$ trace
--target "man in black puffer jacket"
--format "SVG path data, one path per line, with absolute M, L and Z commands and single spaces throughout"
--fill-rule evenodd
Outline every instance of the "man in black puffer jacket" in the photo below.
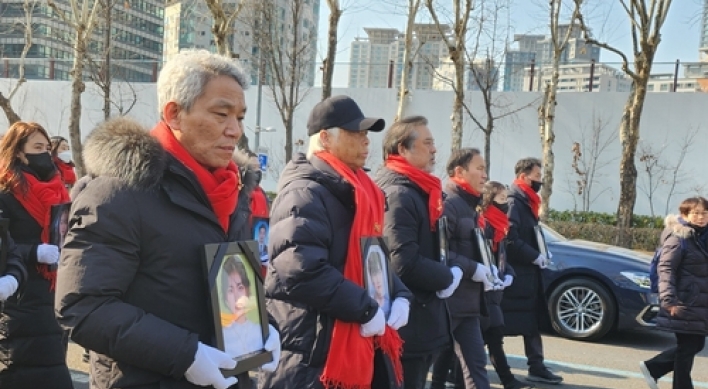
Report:
M 319 103 L 313 110 L 308 121 L 310 148 L 307 157 L 299 153 L 286 167 L 280 176 L 278 193 L 271 210 L 271 231 L 269 241 L 270 262 L 265 283 L 268 311 L 277 322 L 282 332 L 282 357 L 278 370 L 261 376 L 259 387 L 271 389 L 314 389 L 323 387 L 323 383 L 338 384 L 342 387 L 370 385 L 374 388 L 395 388 L 397 384 L 392 367 L 397 362 L 384 357 L 378 350 L 361 367 L 355 364 L 362 360 L 355 355 L 367 347 L 358 347 L 341 338 L 342 333 L 333 330 L 354 324 L 357 333 L 350 334 L 354 343 L 399 328 L 407 322 L 411 294 L 396 276 L 392 276 L 391 304 L 387 329 L 383 310 L 364 288 L 346 275 L 351 261 L 362 261 L 361 257 L 355 258 L 349 255 L 359 248 L 349 245 L 358 212 L 364 212 L 372 201 L 354 202 L 362 183 L 353 183 L 343 175 L 356 173 L 366 176 L 362 169 L 366 160 L 369 143 L 366 131 L 381 131 L 385 125 L 382 119 L 365 118 L 354 101 L 344 96 L 336 96 Z M 375 210 L 383 220 L 383 196 L 379 189 L 366 177 L 381 199 L 380 209 Z M 344 163 L 350 171 L 340 172 L 337 167 Z M 364 375 L 373 367 L 373 377 Z M 351 383 L 351 379 L 364 379 L 359 383 Z

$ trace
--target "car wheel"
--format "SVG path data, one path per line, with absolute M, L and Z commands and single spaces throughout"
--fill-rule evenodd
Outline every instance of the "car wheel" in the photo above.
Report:
M 571 279 L 563 282 L 552 291 L 549 301 L 549 312 L 552 325 L 555 331 L 565 338 L 583 340 L 596 340 L 601 338 L 609 332 L 615 324 L 616 314 L 616 304 L 613 298 L 604 286 L 593 280 L 582 279 Z

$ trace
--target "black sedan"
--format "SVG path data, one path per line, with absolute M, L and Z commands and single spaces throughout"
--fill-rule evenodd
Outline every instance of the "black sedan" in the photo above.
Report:
M 544 235 L 551 258 L 549 267 L 543 271 L 543 281 L 548 301 L 548 309 L 552 328 L 563 337 L 582 340 L 598 340 L 611 331 L 653 326 L 655 317 L 658 311 L 658 297 L 649 290 L 649 265 L 651 256 L 619 247 L 581 240 L 569 240 L 547 226 L 543 226 Z

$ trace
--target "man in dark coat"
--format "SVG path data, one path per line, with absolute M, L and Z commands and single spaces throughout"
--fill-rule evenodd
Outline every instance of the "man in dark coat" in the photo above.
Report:
M 246 76 L 234 61 L 202 50 L 182 52 L 162 68 L 157 87 L 162 120 L 150 133 L 130 119 L 120 118 L 104 123 L 91 133 L 85 144 L 84 155 L 88 175 L 75 186 L 69 232 L 61 256 L 56 296 L 56 309 L 59 321 L 67 329 L 76 343 L 91 350 L 90 380 L 92 388 L 194 389 L 206 386 L 225 389 L 237 382 L 235 377 L 224 378 L 219 368 L 234 368 L 237 362 L 215 346 L 215 322 L 210 310 L 208 281 L 203 269 L 204 245 L 251 239 L 249 228 L 249 191 L 256 185 L 253 173 L 240 171 L 232 159 L 237 142 L 243 133 L 242 124 L 246 109 L 243 89 L 248 85 Z M 262 369 L 276 369 L 280 338 L 272 326 L 264 348 L 274 351 L 275 361 Z
M 515 167 L 516 179 L 510 188 L 508 198 L 509 231 L 507 239 L 507 249 L 508 261 L 513 267 L 517 276 L 511 286 L 505 289 L 502 305 L 505 324 L 505 335 L 522 335 L 529 367 L 527 380 L 559 385 L 563 378 L 551 372 L 544 364 L 542 341 L 539 329 L 540 315 L 544 312 L 546 299 L 542 285 L 541 270 L 546 268 L 548 260 L 539 250 L 535 229 L 538 225 L 539 216 L 540 198 L 537 193 L 540 188 L 542 175 L 541 170 L 542 164 L 540 160 L 533 158 L 526 158 L 518 161 Z
M 385 191 L 388 206 L 385 218 L 384 235 L 387 239 L 391 252 L 393 269 L 415 296 L 411 308 L 409 324 L 400 331 L 404 341 L 403 365 L 405 388 L 420 389 L 424 387 L 428 371 L 436 356 L 451 344 L 449 316 L 444 300 L 436 293 L 448 298 L 460 283 L 462 272 L 459 266 L 447 267 L 441 255 L 437 223 L 443 211 L 441 183 L 439 179 L 431 174 L 434 166 L 436 150 L 432 134 L 424 117 L 412 116 L 401 120 L 393 124 L 384 137 L 384 150 L 385 166 L 378 172 L 376 182 Z
M 262 375 L 258 387 L 278 389 L 307 389 L 327 387 L 351 387 L 394 388 L 399 386 L 392 368 L 401 358 L 393 359 L 371 346 L 372 336 L 399 336 L 395 332 L 407 323 L 411 295 L 396 275 L 391 276 L 390 307 L 381 307 L 361 282 L 364 270 L 360 244 L 365 234 L 358 234 L 360 216 L 368 214 L 373 218 L 371 235 L 381 235 L 384 207 L 384 196 L 362 169 L 368 154 L 368 131 L 381 131 L 385 125 L 383 119 L 365 118 L 356 103 L 346 96 L 335 96 L 316 104 L 307 122 L 311 145 L 307 156 L 299 154 L 286 167 L 280 177 L 277 196 L 272 205 L 269 251 L 272 255 L 265 283 L 268 310 L 282 330 L 282 357 L 279 370 Z M 367 199 L 360 199 L 367 187 L 372 191 Z M 390 310 L 388 318 L 384 317 L 384 310 Z

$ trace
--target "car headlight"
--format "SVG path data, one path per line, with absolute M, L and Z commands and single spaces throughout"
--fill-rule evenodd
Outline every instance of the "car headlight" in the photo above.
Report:
M 626 271 L 622 271 L 624 272 L 620 272 L 621 275 L 636 285 L 641 288 L 650 289 L 650 281 L 649 274 L 644 272 Z

